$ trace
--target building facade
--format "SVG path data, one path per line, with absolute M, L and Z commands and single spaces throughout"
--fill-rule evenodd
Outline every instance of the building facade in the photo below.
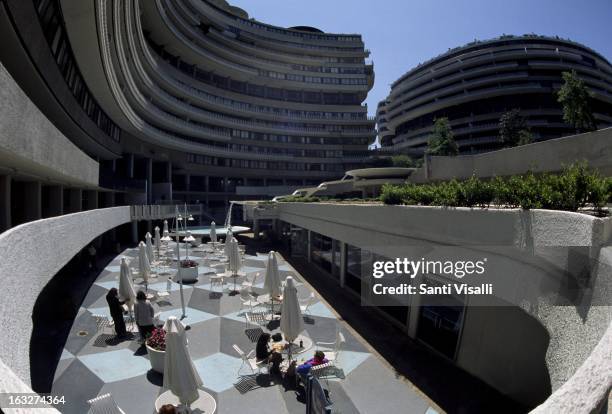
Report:
M 229 199 L 263 198 L 291 189 L 341 177 L 345 171 L 368 162 L 367 146 L 375 136 L 374 120 L 367 117 L 367 107 L 362 104 L 373 84 L 373 69 L 360 35 L 326 34 L 317 29 L 303 26 L 289 29 L 267 25 L 248 18 L 247 13 L 222 1 L 165 0 L 153 1 L 71 2 L 56 0 L 8 1 L 2 4 L 3 45 L 0 58 L 13 78 L 45 115 L 77 147 L 99 163 L 101 188 L 124 192 L 130 200 L 150 203 L 176 201 L 203 203 L 213 215 L 225 211 Z
M 562 72 L 574 70 L 585 83 L 591 93 L 591 106 L 598 129 L 612 125 L 612 66 L 608 60 L 590 48 L 572 41 L 533 35 L 505 36 L 491 40 L 475 42 L 453 49 L 420 65 L 409 71 L 392 84 L 391 91 L 387 98 L 379 103 L 377 110 L 377 127 L 381 145 L 386 148 L 419 156 L 425 152 L 434 119 L 448 117 L 461 153 L 480 153 L 500 148 L 499 119 L 507 111 L 519 109 L 535 142 L 575 134 L 575 129 L 563 121 L 562 107 L 557 101 L 556 91 L 562 86 Z

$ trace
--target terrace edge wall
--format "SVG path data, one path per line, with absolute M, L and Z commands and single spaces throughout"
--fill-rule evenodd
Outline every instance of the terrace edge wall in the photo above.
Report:
M 514 209 L 496 210 L 402 206 L 359 205 L 324 203 L 280 203 L 275 205 L 278 219 L 360 247 L 368 248 L 403 243 L 413 244 L 418 243 L 454 245 L 494 245 L 520 249 L 533 249 L 543 256 L 551 245 L 567 247 L 559 262 L 565 273 L 572 275 L 571 254 L 584 252 L 584 258 L 589 261 L 594 292 L 609 292 L 612 286 L 612 219 L 602 219 L 578 213 L 544 210 L 523 211 Z M 565 412 L 572 412 L 571 407 L 598 407 L 611 385 L 612 362 L 605 358 L 605 339 L 611 334 L 612 306 L 591 306 L 585 309 L 569 306 L 556 306 L 545 302 L 533 307 L 523 309 L 546 329 L 550 337 L 545 359 L 553 394 L 554 407 L 569 407 Z M 504 392 L 503 385 L 513 381 L 498 374 L 493 376 L 490 369 L 483 366 L 496 360 L 490 356 L 481 355 L 479 365 L 460 353 L 457 359 L 458 365 Z M 514 254 L 511 258 L 515 270 L 512 275 L 526 276 L 520 273 L 528 267 Z M 568 281 L 561 274 L 557 282 Z M 547 257 L 552 264 L 558 258 Z M 550 273 L 550 269 L 543 269 L 542 274 Z M 596 380 L 590 379 L 587 375 L 596 375 Z M 505 392 L 516 397 L 511 389 Z M 481 343 L 475 338 L 471 345 Z M 543 280 L 552 280 L 544 275 Z
M 0 235 L 0 249 L 3 259 L 0 263 L 0 272 L 5 301 L 0 302 L 0 331 L 4 332 L 3 345 L 0 349 L 0 359 L 26 384 L 30 384 L 30 338 L 33 326 L 32 312 L 37 299 L 41 291 L 60 269 L 92 240 L 109 230 L 131 221 L 130 206 L 122 206 L 75 213 L 26 223 L 12 228 Z M 2 388 L 0 392 L 14 392 L 17 388 L 9 388 Z M 36 248 L 36 255 L 31 254 L 32 248 Z

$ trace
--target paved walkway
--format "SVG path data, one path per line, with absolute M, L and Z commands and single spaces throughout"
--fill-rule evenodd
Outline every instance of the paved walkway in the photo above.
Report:
M 146 350 L 135 340 L 118 341 L 108 332 L 97 332 L 93 314 L 108 314 L 105 296 L 109 289 L 118 285 L 120 256 L 128 256 L 137 267 L 137 249 L 128 249 L 114 259 L 100 274 L 90 289 L 77 314 L 56 371 L 52 391 L 53 395 L 66 395 L 66 405 L 58 408 L 64 413 L 84 414 L 89 409 L 86 400 L 105 393 L 111 393 L 121 408 L 128 414 L 152 413 L 155 398 L 162 392 L 162 376 L 151 371 Z M 303 413 L 305 409 L 303 391 L 283 382 L 281 378 L 262 374 L 256 377 L 238 377 L 241 361 L 231 346 L 235 343 L 247 352 L 254 348 L 254 344 L 245 331 L 245 321 L 240 309 L 240 298 L 227 293 L 211 292 L 209 284 L 209 274 L 201 273 L 196 284 L 184 287 L 184 296 L 187 307 L 187 318 L 183 321 L 191 326 L 188 337 L 191 355 L 204 383 L 204 388 L 216 398 L 219 413 Z M 333 413 L 436 413 L 426 398 L 393 372 L 365 347 L 361 338 L 351 333 L 324 303 L 318 300 L 310 308 L 310 315 L 305 317 L 306 335 L 314 341 L 332 342 L 339 328 L 347 340 L 338 360 L 345 378 L 332 378 L 323 382 L 333 403 Z M 170 315 L 181 316 L 179 286 L 173 282 L 171 295 L 154 303 L 164 321 Z M 263 275 L 266 255 L 246 256 L 244 271 L 263 273 L 254 290 L 263 293 Z M 298 282 L 298 296 L 304 298 L 311 292 L 300 275 L 286 263 L 279 266 L 283 277 L 291 274 Z M 149 290 L 166 290 L 166 276 L 161 276 L 149 285 Z M 278 322 L 265 328 L 273 332 L 278 330 Z M 194 256 L 203 257 L 204 253 L 193 252 Z M 314 348 L 303 356 L 311 357 Z M 239 372 L 244 375 L 249 370 L 244 368 Z M 203 272 L 211 269 L 201 266 Z

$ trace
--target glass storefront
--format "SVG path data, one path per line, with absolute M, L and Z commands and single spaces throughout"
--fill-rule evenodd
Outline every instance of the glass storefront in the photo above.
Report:
M 311 242 L 310 257 L 312 262 L 316 264 L 330 274 L 332 273 L 332 239 L 318 233 L 311 232 Z

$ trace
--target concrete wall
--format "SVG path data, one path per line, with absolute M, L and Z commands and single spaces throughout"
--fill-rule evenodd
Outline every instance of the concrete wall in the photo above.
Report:
M 427 157 L 424 167 L 418 170 L 408 179 L 412 182 L 419 183 L 430 181 L 449 180 L 453 178 L 466 179 L 474 175 L 481 177 L 503 176 L 521 174 L 530 169 L 535 172 L 553 172 L 560 171 L 566 165 L 581 160 L 587 160 L 590 167 L 597 169 L 606 176 L 612 175 L 612 127 L 596 131 L 568 137 L 559 138 L 517 147 L 475 155 L 465 155 L 453 157 Z
M 98 185 L 99 175 L 99 167 L 98 163 L 85 154 L 59 131 L 40 111 L 15 82 L 2 64 L 0 64 L 0 166 L 8 168 L 16 169 L 19 173 L 68 184 L 93 187 Z
M 23 382 L 30 383 L 30 368 L 29 343 L 32 330 L 32 310 L 40 292 L 60 269 L 75 255 L 92 240 L 107 231 L 130 221 L 130 206 L 124 206 L 76 213 L 27 223 L 10 229 L 0 235 L 0 251 L 2 255 L 0 262 L 0 277 L 2 281 L 3 299 L 0 303 L 0 331 L 4 333 L 0 353 L 0 358 Z M 0 392 L 9 392 L 3 388 Z
M 560 389 L 589 357 L 612 321 L 612 309 L 608 295 L 612 288 L 612 218 L 603 219 L 576 213 L 544 210 L 482 209 L 316 203 L 277 203 L 275 216 L 281 220 L 388 257 L 436 257 L 436 251 L 452 252 L 458 257 L 473 254 L 487 254 L 491 263 L 486 276 L 500 291 L 497 304 L 487 301 L 483 306 L 470 296 L 456 361 L 458 365 L 503 392 L 527 404 L 537 404 L 552 391 Z M 567 286 L 585 277 L 584 272 L 588 273 L 588 289 L 584 289 L 585 296 L 576 300 Z M 600 380 L 610 387 L 612 378 L 599 376 Z M 601 399 L 603 394 L 592 392 L 590 399 Z M 610 359 L 598 362 L 612 368 Z

